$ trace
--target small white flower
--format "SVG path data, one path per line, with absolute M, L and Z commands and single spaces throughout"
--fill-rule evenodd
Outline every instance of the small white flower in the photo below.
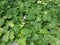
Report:
M 22 18 L 26 19 L 26 15 Z
M 12 45 L 18 45 L 18 44 L 14 42 Z

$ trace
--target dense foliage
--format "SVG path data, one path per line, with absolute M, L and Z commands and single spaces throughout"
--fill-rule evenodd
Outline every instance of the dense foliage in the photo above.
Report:
M 0 45 L 60 45 L 60 0 L 0 0 Z

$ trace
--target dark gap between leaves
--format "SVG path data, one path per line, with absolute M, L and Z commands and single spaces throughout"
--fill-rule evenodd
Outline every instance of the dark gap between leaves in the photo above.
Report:
M 49 45 L 51 45 L 51 43 L 46 44 Z

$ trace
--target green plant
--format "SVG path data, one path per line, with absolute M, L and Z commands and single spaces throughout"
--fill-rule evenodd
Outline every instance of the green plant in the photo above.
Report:
M 60 0 L 0 0 L 0 45 L 60 45 Z

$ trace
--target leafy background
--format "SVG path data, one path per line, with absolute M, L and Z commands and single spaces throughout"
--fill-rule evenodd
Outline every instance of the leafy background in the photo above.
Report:
M 14 42 L 17 43 L 19 45 L 60 45 L 60 0 L 0 0 L 0 45 L 15 45 L 13 44 Z

